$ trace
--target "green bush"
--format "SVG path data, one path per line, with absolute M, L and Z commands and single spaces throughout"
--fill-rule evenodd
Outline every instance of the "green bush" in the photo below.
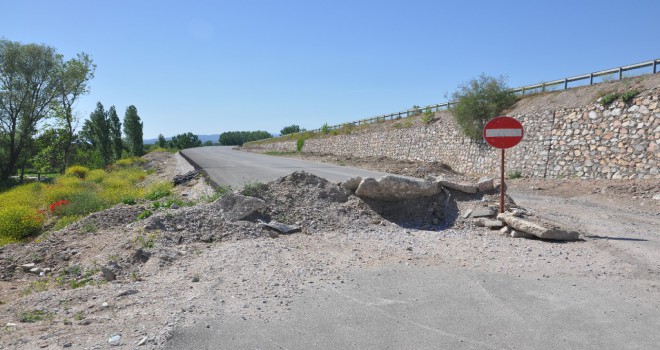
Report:
M 321 131 L 322 133 L 327 135 L 330 131 L 330 127 L 327 123 L 323 123 L 325 124 L 321 127 Z
M 86 215 L 105 209 L 109 207 L 109 203 L 102 198 L 99 193 L 92 191 L 84 191 L 75 194 L 67 198 L 70 202 L 66 205 L 62 207 L 60 214 L 64 216 L 73 216 Z
M 65 174 L 66 175 L 74 176 L 80 179 L 85 179 L 90 170 L 89 168 L 82 166 L 76 165 L 70 167 L 66 169 Z
M 634 90 L 626 92 L 622 94 L 621 93 L 621 98 L 624 103 L 629 104 L 635 96 L 636 97 L 639 93 L 639 91 L 637 90 Z
M 297 141 L 296 146 L 297 152 L 302 152 L 303 147 L 305 142 L 305 139 L 301 138 L 300 137 Z
M 428 124 L 432 122 L 435 116 L 435 114 L 430 107 L 426 109 L 423 114 L 422 121 L 426 124 Z
M 164 197 L 171 195 L 171 191 L 172 185 L 166 182 L 162 182 L 154 185 L 151 188 L 147 193 L 144 198 L 148 200 L 157 200 Z
M 6 207 L 0 208 L 0 237 L 4 237 L 7 240 L 20 240 L 40 232 L 44 224 L 45 216 L 43 213 L 27 206 L 17 205 Z
M 153 213 L 149 210 L 144 210 L 143 212 L 138 215 L 136 219 L 138 220 L 142 220 L 147 218 L 151 216 Z
M 503 77 L 496 78 L 488 76 L 482 74 L 479 78 L 470 81 L 459 86 L 458 90 L 452 94 L 452 98 L 455 102 L 452 106 L 450 110 L 462 131 L 467 136 L 473 139 L 478 139 L 482 137 L 485 124 L 491 119 L 497 116 L 506 109 L 516 104 L 517 98 L 514 93 L 510 91 L 506 85 Z
M 620 94 L 615 92 L 604 95 L 600 99 L 600 104 L 605 107 L 608 106 L 617 99 L 619 98 Z

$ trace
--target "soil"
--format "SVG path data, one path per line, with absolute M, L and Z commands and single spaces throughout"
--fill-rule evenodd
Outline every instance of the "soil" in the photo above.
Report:
M 573 243 L 509 238 L 475 224 L 463 214 L 477 208 L 497 205 L 497 192 L 471 195 L 450 191 L 428 198 L 397 203 L 362 200 L 339 186 L 309 174 L 297 172 L 267 184 L 243 189 L 243 193 L 262 199 L 266 208 L 239 221 L 225 221 L 217 205 L 203 200 L 213 193 L 201 177 L 177 188 L 175 195 L 200 202 L 192 207 L 154 209 L 151 202 L 117 206 L 92 215 L 75 224 L 28 243 L 0 247 L 0 349 L 105 349 L 117 342 L 120 348 L 163 349 L 175 328 L 228 314 L 273 321 L 285 316 L 298 295 L 329 284 L 342 283 L 349 271 L 393 263 L 456 268 L 547 278 L 558 276 L 574 276 L 631 281 L 647 281 L 650 292 L 660 293 L 660 259 L 657 254 L 657 229 L 660 225 L 659 183 L 638 181 L 595 181 L 520 179 L 508 181 L 509 207 L 524 208 L 529 214 L 580 230 L 582 240 Z M 467 180 L 441 164 L 426 164 L 377 159 L 358 160 L 316 156 L 305 157 L 419 177 L 435 174 Z M 193 169 L 179 156 L 162 153 L 147 154 L 147 166 L 155 171 L 147 181 L 170 179 Z M 298 232 L 284 235 L 258 225 L 263 221 L 275 221 L 301 228 Z M 30 263 L 44 271 L 43 276 L 25 271 L 21 266 Z M 649 242 L 656 246 L 624 245 L 622 238 Z M 147 208 L 155 213 L 147 219 L 136 219 Z

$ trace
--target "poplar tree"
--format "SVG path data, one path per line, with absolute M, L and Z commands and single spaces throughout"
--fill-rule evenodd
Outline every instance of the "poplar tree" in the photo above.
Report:
M 124 118 L 124 123 L 123 128 L 130 153 L 134 156 L 141 156 L 144 154 L 143 139 L 143 124 L 141 121 L 135 106 L 132 105 L 127 108 Z
M 108 111 L 109 129 L 112 143 L 113 147 L 113 154 L 115 159 L 117 160 L 121 159 L 122 155 L 123 147 L 122 135 L 121 124 L 115 108 L 114 106 L 111 106 Z

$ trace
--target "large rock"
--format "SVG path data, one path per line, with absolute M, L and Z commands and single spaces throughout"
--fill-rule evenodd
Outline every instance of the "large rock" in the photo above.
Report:
M 349 179 L 341 183 L 341 187 L 346 189 L 352 192 L 355 192 L 358 188 L 361 182 L 362 182 L 362 178 L 360 176 L 356 176 Z
M 259 198 L 245 196 L 231 192 L 226 194 L 214 202 L 213 205 L 214 206 L 221 211 L 223 219 L 230 221 L 238 221 L 252 214 L 265 207 L 265 202 Z
M 432 196 L 438 194 L 441 190 L 437 183 L 434 182 L 420 181 L 388 175 L 377 180 L 373 178 L 367 178 L 363 179 L 355 192 L 357 196 L 364 198 L 369 198 L 387 201 L 394 201 L 415 198 Z
M 445 179 L 441 176 L 436 178 L 439 185 L 444 187 L 466 193 L 473 194 L 478 192 L 478 186 L 471 184 L 454 181 L 449 180 Z
M 503 221 L 512 228 L 518 231 L 521 231 L 535 236 L 542 239 L 556 240 L 571 241 L 579 239 L 579 234 L 576 232 L 562 230 L 558 228 L 548 228 L 540 225 L 514 216 L 510 213 L 502 213 L 497 216 L 499 220 Z
M 487 177 L 483 177 L 481 178 L 480 178 L 477 184 L 478 190 L 481 192 L 485 192 L 490 191 L 494 189 L 494 182 L 493 178 Z

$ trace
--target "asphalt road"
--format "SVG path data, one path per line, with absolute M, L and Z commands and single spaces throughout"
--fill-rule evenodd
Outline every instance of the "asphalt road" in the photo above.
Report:
M 171 350 L 202 349 L 596 349 L 656 349 L 660 341 L 660 318 L 655 295 L 641 291 L 645 286 L 641 284 L 579 278 L 536 278 L 478 272 L 466 270 L 398 264 L 393 266 L 382 266 L 353 272 L 346 284 L 328 285 L 302 295 L 294 300 L 291 309 L 278 320 L 240 317 L 234 314 L 202 321 L 194 325 L 176 330 L 166 348 Z M 636 298 L 621 297 L 632 295 Z
M 291 159 L 234 150 L 229 146 L 210 146 L 184 150 L 180 152 L 191 160 L 204 171 L 215 184 L 219 185 L 240 186 L 246 183 L 255 182 L 268 182 L 295 172 L 303 170 L 334 182 L 342 181 L 356 176 L 377 178 L 388 174 L 372 171 L 356 168 Z

